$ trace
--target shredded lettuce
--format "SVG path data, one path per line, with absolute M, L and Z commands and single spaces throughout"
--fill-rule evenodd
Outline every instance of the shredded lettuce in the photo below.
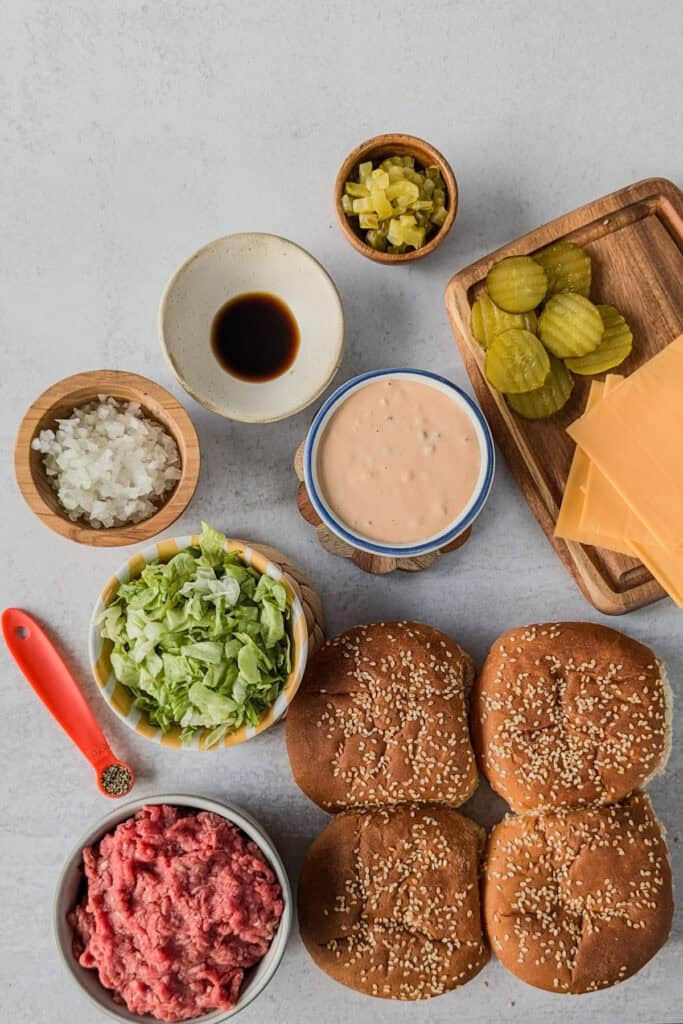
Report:
M 157 561 L 147 564 L 138 578 L 120 585 L 115 599 L 97 619 L 102 637 L 112 641 L 111 666 L 118 681 L 133 693 L 135 705 L 146 712 L 151 722 L 166 732 L 174 726 L 181 726 L 183 742 L 191 742 L 199 731 L 209 728 L 208 745 L 215 745 L 231 732 L 247 724 L 254 725 L 278 697 L 291 670 L 289 615 L 285 586 L 241 562 L 237 554 L 226 552 L 224 535 L 203 522 L 200 545 L 182 551 L 167 562 Z

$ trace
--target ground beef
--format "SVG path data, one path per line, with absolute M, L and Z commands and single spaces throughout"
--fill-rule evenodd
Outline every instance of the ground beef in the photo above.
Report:
M 267 952 L 283 910 L 282 891 L 258 846 L 220 815 L 206 812 L 190 813 L 171 806 L 149 805 L 82 853 L 87 890 L 68 918 L 74 930 L 74 953 L 83 967 L 97 969 L 101 983 L 135 1014 L 149 1014 L 162 1021 L 183 1021 L 217 1009 L 228 1010 L 235 1005 L 246 969 L 256 964 Z

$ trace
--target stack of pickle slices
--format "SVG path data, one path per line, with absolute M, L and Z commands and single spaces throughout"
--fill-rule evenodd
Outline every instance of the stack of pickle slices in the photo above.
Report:
M 359 228 L 366 230 L 365 240 L 374 250 L 396 254 L 421 247 L 428 236 L 442 225 L 446 217 L 446 188 L 438 167 L 430 165 L 423 170 L 416 167 L 413 156 L 390 156 L 373 169 L 372 161 L 362 162 L 358 167 L 358 181 L 347 180 L 341 201 L 344 212 L 350 217 L 358 217 Z
M 507 402 L 516 413 L 528 419 L 545 418 L 558 412 L 568 401 L 574 385 L 573 374 L 586 375 L 602 373 L 619 365 L 631 352 L 633 339 L 631 330 L 623 317 L 612 305 L 594 305 L 589 299 L 591 283 L 591 259 L 584 250 L 571 242 L 559 242 L 531 256 L 510 257 L 495 264 L 487 275 L 487 291 L 475 301 L 471 316 L 471 332 L 485 351 L 485 374 L 490 384 L 506 396 Z

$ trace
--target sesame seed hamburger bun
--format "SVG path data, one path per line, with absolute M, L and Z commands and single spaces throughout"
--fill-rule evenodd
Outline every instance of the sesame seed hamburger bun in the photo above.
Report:
M 670 750 L 670 696 L 663 665 L 648 647 L 612 629 L 594 623 L 570 622 L 527 626 L 506 633 L 493 644 L 473 690 L 471 713 L 472 735 L 481 769 L 490 783 L 515 811 L 616 802 L 663 770 Z
M 435 628 L 411 622 L 395 622 L 356 627 L 325 643 L 311 659 L 298 692 L 289 709 L 286 722 L 287 747 L 294 778 L 303 791 L 320 806 L 332 813 L 353 806 L 368 806 L 425 800 L 459 806 L 472 795 L 479 781 L 469 733 L 465 698 L 474 676 L 473 660 L 455 643 Z
M 304 862 L 298 893 L 299 924 L 303 942 L 316 964 L 336 981 L 368 995 L 399 1000 L 427 999 L 462 985 L 476 975 L 490 957 L 482 929 L 479 888 L 479 868 L 486 835 L 481 827 L 448 808 L 406 804 L 369 811 L 350 811 L 336 817 L 309 848 Z
M 511 972 L 530 985 L 552 992 L 579 994 L 609 987 L 635 974 L 655 955 L 667 939 L 671 929 L 673 909 L 671 870 L 664 837 L 647 795 L 638 792 L 617 805 L 537 814 L 511 815 L 493 829 L 488 846 L 483 891 L 484 917 L 494 953 Z

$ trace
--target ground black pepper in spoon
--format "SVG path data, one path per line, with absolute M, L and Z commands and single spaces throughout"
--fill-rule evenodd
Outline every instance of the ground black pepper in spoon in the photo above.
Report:
M 132 774 L 128 768 L 121 764 L 113 764 L 108 766 L 101 772 L 100 779 L 100 784 L 103 790 L 109 795 L 113 797 L 119 797 L 125 795 L 132 788 L 133 782 L 133 778 Z
M 94 768 L 100 793 L 112 798 L 123 796 L 131 789 L 134 782 L 134 771 L 114 755 L 76 681 L 53 644 L 40 625 L 22 609 L 8 608 L 2 614 L 2 630 L 7 646 L 25 677 L 43 703 Z

